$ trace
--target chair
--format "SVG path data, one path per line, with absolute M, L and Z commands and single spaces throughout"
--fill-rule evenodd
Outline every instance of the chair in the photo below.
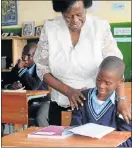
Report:
M 132 92 L 131 87 L 131 83 L 127 82 L 129 83 L 125 83 L 125 94 L 128 98 L 128 101 L 131 105 L 132 104 L 131 99 L 131 90 Z
M 61 125 L 64 126 L 69 126 L 70 125 L 72 112 L 70 111 L 62 111 L 61 114 Z

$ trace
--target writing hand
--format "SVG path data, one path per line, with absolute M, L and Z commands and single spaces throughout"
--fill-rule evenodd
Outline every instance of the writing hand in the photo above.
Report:
M 19 89 L 23 87 L 22 85 L 23 84 L 19 82 L 21 81 L 16 81 L 18 82 L 14 82 L 11 86 L 13 89 Z

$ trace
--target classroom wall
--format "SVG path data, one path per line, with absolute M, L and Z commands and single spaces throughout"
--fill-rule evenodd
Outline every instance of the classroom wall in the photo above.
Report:
M 45 19 L 51 19 L 61 14 L 54 12 L 52 8 L 52 4 L 51 1 L 18 1 L 18 25 L 12 26 L 3 27 L 3 28 L 12 27 L 21 27 L 24 20 L 25 21 L 35 21 L 36 26 L 39 25 L 43 24 Z M 131 22 L 131 1 L 99 1 L 95 2 L 97 4 L 97 8 L 92 12 L 88 12 L 89 14 L 98 16 L 99 17 L 106 19 L 111 23 L 124 22 Z M 120 3 L 124 3 L 125 5 L 125 9 L 123 10 L 114 11 L 111 7 L 112 3 L 117 3 L 115 2 Z
M 93 15 L 95 15 L 102 18 L 106 19 L 111 23 L 126 22 L 131 22 L 131 1 L 101 1 L 100 4 L 99 8 L 100 7 L 98 11 L 93 12 Z M 125 5 L 125 9 L 123 10 L 112 10 L 112 4 L 115 3 L 124 3 Z

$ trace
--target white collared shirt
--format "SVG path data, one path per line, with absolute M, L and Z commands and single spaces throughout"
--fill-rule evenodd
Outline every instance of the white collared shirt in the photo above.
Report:
M 82 28 L 79 40 L 76 46 L 73 47 L 70 35 L 69 30 L 63 17 L 57 17 L 55 20 L 46 22 L 42 30 L 40 38 L 36 52 L 34 56 L 34 60 L 36 64 L 37 73 L 41 80 L 43 80 L 43 76 L 47 73 L 51 73 L 54 77 L 66 84 L 74 88 L 79 89 L 84 87 L 91 88 L 95 87 L 95 79 L 97 74 L 98 68 L 103 59 L 108 56 L 116 56 L 122 59 L 123 58 L 121 53 L 117 46 L 116 42 L 111 33 L 109 24 L 106 20 L 99 19 L 93 16 L 87 16 L 84 24 Z M 52 88 L 51 96 L 51 100 L 57 102 L 59 106 L 66 107 L 70 106 L 68 98 L 56 90 Z

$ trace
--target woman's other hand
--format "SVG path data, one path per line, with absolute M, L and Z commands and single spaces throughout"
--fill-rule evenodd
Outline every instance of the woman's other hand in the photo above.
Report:
M 74 110 L 75 106 L 78 110 L 78 107 L 79 103 L 82 107 L 83 105 L 83 101 L 81 100 L 86 100 L 86 99 L 82 93 L 81 92 L 81 91 L 86 89 L 88 88 L 76 89 L 70 88 L 67 94 L 67 96 L 69 99 L 72 110 Z
M 128 99 L 123 99 L 119 101 L 118 104 L 118 111 L 121 115 L 122 114 L 123 117 L 128 124 L 129 124 L 129 121 L 132 120 L 131 115 L 131 107 L 127 100 Z
M 117 108 L 119 113 L 121 114 L 127 123 L 129 123 L 129 122 L 131 119 L 131 104 L 127 99 L 119 99 Z M 119 97 L 120 98 L 120 96 L 125 96 L 125 90 L 126 92 L 125 88 L 125 84 L 126 83 L 122 82 L 117 89 L 117 94 Z

